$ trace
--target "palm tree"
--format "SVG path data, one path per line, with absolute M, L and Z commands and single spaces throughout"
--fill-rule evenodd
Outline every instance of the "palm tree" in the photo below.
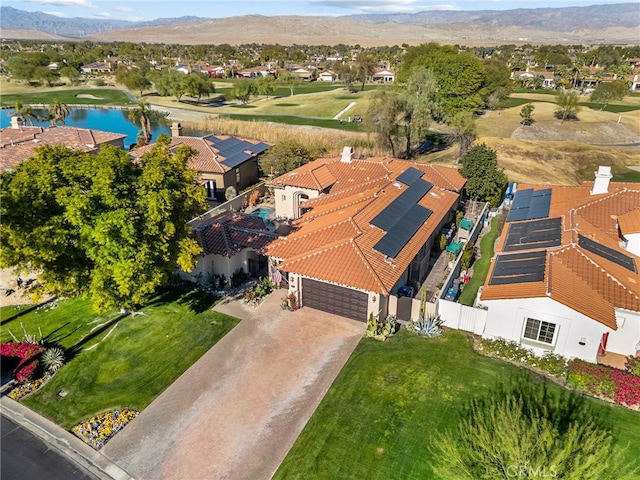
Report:
M 65 125 L 65 121 L 70 112 L 70 108 L 63 102 L 55 98 L 54 98 L 52 104 L 48 106 L 49 116 L 52 125 L 55 125 L 58 121 Z
M 141 128 L 136 139 L 136 146 L 140 146 L 147 145 L 150 141 L 152 136 L 151 131 L 150 116 L 151 112 L 149 104 L 143 100 L 138 103 L 138 107 L 130 111 L 128 116 L 131 120 L 140 122 Z
M 33 126 L 33 119 L 38 120 L 38 117 L 34 114 L 31 106 L 27 104 L 23 104 L 19 101 L 15 102 L 13 114 L 21 117 L 28 121 L 31 126 Z

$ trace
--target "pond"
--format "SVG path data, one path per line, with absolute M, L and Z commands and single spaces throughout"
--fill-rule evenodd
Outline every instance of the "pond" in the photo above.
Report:
M 134 143 L 141 126 L 128 118 L 129 110 L 89 108 L 83 109 L 72 108 L 65 122 L 67 126 L 92 129 L 127 135 L 124 141 L 125 148 L 129 149 L 130 145 Z M 170 122 L 160 115 L 152 115 L 151 122 L 152 141 L 156 140 L 159 135 L 164 133 L 170 136 Z M 2 109 L 0 117 L 0 128 L 4 128 L 10 125 L 13 109 Z M 47 114 L 46 110 L 34 109 L 34 114 L 38 118 L 46 118 Z M 48 119 L 43 121 L 34 121 L 35 126 L 50 126 Z M 204 133 L 192 132 L 184 130 L 183 135 L 198 136 Z M 27 120 L 27 125 L 31 124 Z

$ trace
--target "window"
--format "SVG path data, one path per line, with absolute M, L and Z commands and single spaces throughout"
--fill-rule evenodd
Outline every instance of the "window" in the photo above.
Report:
M 236 168 L 235 173 L 236 179 L 236 183 L 239 184 L 240 182 L 240 167 Z
M 282 195 L 282 200 L 285 201 L 286 201 L 286 195 Z
M 548 344 L 553 344 L 554 339 L 554 335 L 556 331 L 556 324 L 531 318 L 527 318 L 523 335 L 524 338 L 531 340 Z
M 215 199 L 216 188 L 216 184 L 215 180 L 208 180 L 205 185 L 207 193 L 207 199 Z

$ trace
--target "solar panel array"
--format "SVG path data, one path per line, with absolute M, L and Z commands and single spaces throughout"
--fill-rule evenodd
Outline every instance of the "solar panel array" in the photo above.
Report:
M 422 177 L 424 173 L 421 171 L 413 167 L 411 167 L 401 173 L 397 178 L 397 180 L 407 185 L 411 185 L 418 179 Z
M 389 232 L 398 221 L 404 217 L 407 213 L 434 185 L 429 182 L 418 178 L 381 212 L 377 216 L 372 219 L 370 223 L 378 227 L 387 232 Z
M 544 280 L 544 274 L 546 266 L 546 251 L 542 250 L 538 251 L 506 254 L 499 254 L 496 259 L 493 271 L 488 285 L 504 285 L 520 283 L 539 282 Z
M 550 208 L 551 196 L 552 191 L 550 188 L 541 190 L 526 189 L 517 191 L 508 216 L 506 220 L 508 222 L 514 221 L 529 220 L 548 217 Z
M 634 258 L 612 249 L 600 243 L 579 234 L 578 241 L 579 246 L 595 254 L 629 270 L 637 274 L 637 267 Z
M 208 141 L 212 142 L 214 147 L 218 150 L 220 155 L 226 159 L 220 162 L 220 163 L 230 168 L 234 168 L 256 155 L 262 153 L 271 146 L 263 142 L 255 144 L 248 141 L 233 137 L 221 139 L 213 135 L 205 137 Z
M 509 226 L 503 249 L 505 252 L 553 247 L 561 245 L 561 217 L 547 219 L 537 220 L 509 224 Z
M 383 238 L 376 243 L 374 249 L 387 256 L 394 259 L 433 212 L 419 204 L 414 204 L 407 212 L 386 234 Z

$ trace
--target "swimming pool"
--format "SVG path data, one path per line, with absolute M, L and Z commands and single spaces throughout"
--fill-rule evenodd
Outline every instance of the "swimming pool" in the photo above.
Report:
M 247 211 L 246 213 L 259 216 L 265 221 L 272 219 L 276 210 L 273 207 L 259 206 L 250 211 Z

